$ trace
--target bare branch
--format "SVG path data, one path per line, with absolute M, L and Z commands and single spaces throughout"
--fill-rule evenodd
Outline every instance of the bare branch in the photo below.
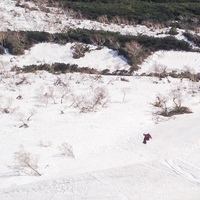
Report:
M 18 164 L 12 167 L 16 172 L 17 172 L 28 175 L 40 176 L 42 175 L 38 170 L 38 163 L 37 165 L 39 158 L 38 160 L 38 156 L 35 156 L 30 153 L 25 151 L 23 145 L 21 145 L 19 151 L 14 153 L 14 158 L 17 163 Z

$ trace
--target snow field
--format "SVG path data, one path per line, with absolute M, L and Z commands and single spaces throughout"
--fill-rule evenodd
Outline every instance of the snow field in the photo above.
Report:
M 37 199 L 48 200 L 144 200 L 153 200 L 157 199 L 168 200 L 200 200 L 200 169 L 199 110 L 200 104 L 199 82 L 192 82 L 186 79 L 181 80 L 170 78 L 160 80 L 154 77 L 139 76 L 138 74 L 155 72 L 155 66 L 160 70 L 173 71 L 181 72 L 188 70 L 195 73 L 199 73 L 199 53 L 189 52 L 161 51 L 156 52 L 142 63 L 141 68 L 132 77 L 105 76 L 81 74 L 76 73 L 55 75 L 42 71 L 28 74 L 9 72 L 13 66 L 23 67 L 25 65 L 51 63 L 57 62 L 75 64 L 81 67 L 91 67 L 100 71 L 108 68 L 111 72 L 120 69 L 129 69 L 126 59 L 120 56 L 116 52 L 104 47 L 103 49 L 93 50 L 80 59 L 73 59 L 70 47 L 74 44 L 60 45 L 56 44 L 42 43 L 34 46 L 20 56 L 0 55 L 0 118 L 1 122 L 0 143 L 0 200 L 33 200 Z M 137 35 L 142 34 L 157 37 L 164 37 L 169 29 L 150 29 L 144 26 L 121 26 L 112 24 L 108 25 L 92 21 L 74 19 L 67 13 L 58 13 L 58 10 L 53 10 L 48 14 L 39 11 L 34 4 L 26 2 L 35 11 L 15 6 L 16 2 L 9 0 L 0 1 L 1 30 L 26 30 L 47 31 L 52 33 L 65 31 L 69 28 L 82 28 L 115 31 L 125 34 Z M 172 95 L 173 90 L 180 90 L 182 105 L 190 108 L 194 113 L 175 116 L 168 118 L 155 115 L 159 108 L 153 106 L 157 96 L 166 97 L 168 107 L 173 106 Z M 27 174 L 13 168 L 22 166 L 14 156 L 23 148 L 26 153 L 30 153 L 32 160 L 38 158 L 38 171 L 42 176 L 34 176 L 29 169 Z M 103 92 L 104 99 L 89 112 L 80 108 L 87 107 L 93 103 L 98 92 Z M 142 144 L 143 136 L 147 131 L 154 137 L 146 145 Z M 179 33 L 176 37 L 185 40 L 182 34 L 183 30 L 178 29 Z M 72 151 L 74 156 L 66 156 L 68 149 Z

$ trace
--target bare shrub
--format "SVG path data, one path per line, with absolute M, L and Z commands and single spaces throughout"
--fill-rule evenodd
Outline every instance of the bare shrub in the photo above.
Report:
M 4 46 L 6 35 L 6 33 L 4 32 L 0 32 L 0 42 L 2 45 L 3 46 Z M 6 19 L 1 19 L 3 21 Z M 0 17 L 3 18 L 3 16 Z
M 59 151 L 60 149 L 61 155 L 69 157 L 75 157 L 74 152 L 73 154 L 73 149 L 71 145 L 65 142 L 60 145 L 62 146 L 58 146 Z
M 94 90 L 93 97 L 90 99 L 89 99 L 85 97 L 83 97 L 83 100 L 79 106 L 80 110 L 80 112 L 84 112 L 83 113 L 96 111 L 96 110 L 99 106 L 103 107 L 107 104 L 108 100 L 108 95 L 105 89 L 103 88 L 97 88 Z
M 33 109 L 29 111 L 28 116 L 23 115 L 25 114 L 19 113 L 18 114 L 19 119 L 21 123 L 22 124 L 18 127 L 21 128 L 28 128 L 28 126 L 29 128 L 28 123 L 35 114 L 37 112 Z
M 129 82 L 129 80 L 124 78 L 125 77 L 121 77 L 120 80 L 125 82 Z
M 41 103 L 44 103 L 47 107 L 48 101 L 47 95 L 45 95 L 46 93 L 45 88 L 42 86 L 36 90 L 36 94 L 37 92 L 36 97 Z
M 81 104 L 86 101 L 85 98 L 85 96 L 81 95 L 74 95 L 74 93 L 71 97 L 72 102 L 71 105 L 68 106 L 70 107 L 74 106 L 72 107 L 77 108 L 81 107 Z
M 90 49 L 88 45 L 85 45 L 80 43 L 76 43 L 70 48 L 74 51 L 72 52 L 73 54 L 73 58 L 77 59 L 81 57 L 84 57 L 86 52 L 90 51 Z
M 38 163 L 39 159 L 38 156 L 33 155 L 30 153 L 25 151 L 23 145 L 20 145 L 19 150 L 19 151 L 14 153 L 14 158 L 17 163 L 16 165 L 12 167 L 13 170 L 21 174 L 31 175 L 35 176 L 39 176 L 43 175 L 39 172 L 38 168 Z
M 99 105 L 103 106 L 101 107 L 105 106 L 108 101 L 108 94 L 106 90 L 104 89 L 106 88 L 101 88 L 99 87 L 94 90 L 94 95 L 93 102 L 94 106 Z
M 199 84 L 200 83 L 191 81 L 189 83 L 189 93 L 193 95 L 199 93 L 200 89 Z
M 106 40 L 105 38 L 101 37 L 97 36 L 99 35 L 95 35 L 91 38 L 90 39 L 94 45 L 96 45 L 100 48 L 98 49 L 102 49 Z
M 198 82 L 198 78 L 197 74 L 196 74 L 194 69 L 193 69 L 188 66 L 184 66 L 184 73 L 182 73 L 183 77 L 185 76 L 187 78 L 193 82 Z
M 54 88 L 52 87 L 44 88 L 43 86 L 41 87 L 37 90 L 37 96 L 36 96 L 39 101 L 43 103 L 47 106 L 50 100 L 52 100 L 55 105 L 56 103 L 56 96 Z
M 188 107 L 182 106 L 183 98 L 182 89 L 179 85 L 178 87 L 172 90 L 171 93 L 172 98 L 174 105 L 170 112 L 169 113 L 170 116 L 175 115 L 187 113 L 192 113 L 192 112 Z
M 25 83 L 25 84 L 29 83 L 27 81 L 27 79 L 24 75 L 23 77 L 21 77 L 19 81 L 15 83 L 17 86 Z
M 13 98 L 9 97 L 10 98 L 6 98 L 3 102 L 2 101 L 0 107 L 2 112 L 6 114 L 13 113 L 14 112 L 16 108 L 13 108 L 12 106 L 13 102 Z
M 108 15 L 102 15 L 98 17 L 97 20 L 98 22 L 105 23 L 109 23 L 107 16 Z
M 167 66 L 161 64 L 155 63 L 153 66 L 153 70 L 152 68 L 153 72 L 153 75 L 159 78 L 159 80 L 160 80 L 168 75 L 166 70 L 167 68 Z
M 152 105 L 160 109 L 156 112 L 157 115 L 161 115 L 166 117 L 170 117 L 174 115 L 182 114 L 187 113 L 192 113 L 192 112 L 188 107 L 182 106 L 182 94 L 181 89 L 182 88 L 178 87 L 174 89 L 173 89 L 168 96 L 170 98 L 163 97 L 160 95 L 159 94 L 156 98 L 156 101 Z M 172 103 L 171 106 L 167 106 L 167 103 L 170 99 Z
M 69 95 L 71 90 L 70 87 L 69 82 L 66 82 L 66 83 L 62 80 L 60 79 L 62 78 L 57 77 L 57 79 L 54 84 L 56 86 L 58 86 L 58 91 L 60 94 L 60 102 L 61 104 L 65 102 L 64 101 L 68 98 L 68 94 Z
M 45 95 L 47 99 L 52 99 L 54 104 L 56 104 L 55 97 L 55 92 L 53 87 L 48 87 L 48 88 L 47 92 L 43 95 Z
M 181 91 L 181 87 L 178 86 L 178 87 L 172 90 L 171 91 L 170 95 L 172 98 L 173 102 L 175 106 L 176 107 L 180 108 L 182 106 L 183 96 Z
M 66 84 L 60 77 L 57 77 L 56 81 L 54 83 L 55 86 L 68 86 L 69 85 L 68 81 Z
M 156 100 L 153 104 L 154 106 L 160 109 L 157 113 L 159 115 L 168 116 L 169 108 L 167 106 L 168 98 L 160 95 L 157 95 Z
M 193 112 L 190 110 L 190 108 L 183 106 L 180 107 L 174 107 L 174 108 L 170 110 L 169 115 L 170 116 L 184 114 L 188 114 Z
M 103 80 L 101 75 L 94 75 L 96 76 L 91 76 L 91 78 L 92 82 L 103 83 Z
M 130 92 L 130 88 L 122 88 L 122 90 L 121 90 L 123 94 L 123 98 L 122 102 L 124 103 L 125 101 L 126 95 L 128 92 L 129 90 Z
M 128 50 L 129 51 L 133 54 L 131 55 L 137 56 L 135 55 L 139 55 L 138 54 L 142 49 L 142 47 L 138 42 L 134 41 L 128 41 L 130 42 L 126 42 L 125 45 L 125 46 Z
M 63 87 L 61 88 L 60 89 L 60 96 L 61 94 L 60 101 L 61 105 L 64 101 L 65 100 L 66 100 L 68 95 L 70 91 L 69 87 Z
M 27 120 L 27 121 L 31 121 L 29 120 L 35 115 L 36 111 L 35 109 L 31 109 L 29 112 L 29 114 Z

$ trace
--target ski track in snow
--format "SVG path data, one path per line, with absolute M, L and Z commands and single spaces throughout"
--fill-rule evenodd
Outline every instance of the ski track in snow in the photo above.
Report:
M 13 186 L 9 189 L 0 190 L 0 200 L 23 200 L 30 199 L 53 200 L 123 200 L 146 199 L 152 200 L 161 198 L 164 200 L 177 200 L 177 196 L 171 196 L 174 192 L 183 193 L 179 197 L 183 200 L 196 200 L 200 194 L 198 193 L 199 189 L 199 183 L 197 186 L 197 181 L 188 177 L 193 172 L 189 171 L 194 169 L 199 170 L 194 166 L 181 162 L 181 166 L 173 161 L 165 160 L 164 163 L 153 161 L 152 163 L 133 165 L 94 172 L 79 174 L 61 179 L 44 181 L 33 184 L 29 184 L 22 186 Z M 166 181 L 166 177 L 170 177 L 172 181 L 176 181 L 177 180 L 173 172 L 169 171 L 172 169 L 177 173 L 186 176 L 189 182 L 185 181 L 189 187 L 191 179 L 194 184 L 192 190 L 189 188 L 182 189 L 182 185 L 186 184 L 178 181 L 180 187 L 175 187 Z M 191 197 L 191 192 L 195 192 L 196 194 Z
M 177 160 L 164 160 L 163 163 L 164 164 L 171 169 L 177 174 L 186 179 L 196 184 L 200 185 L 200 168 L 189 163 Z

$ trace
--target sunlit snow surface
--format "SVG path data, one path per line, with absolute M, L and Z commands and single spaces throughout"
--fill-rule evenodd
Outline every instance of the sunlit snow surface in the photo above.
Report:
M 117 69 L 129 69 L 126 59 L 119 56 L 116 52 L 106 48 L 99 50 L 95 49 L 87 53 L 81 59 L 73 59 L 70 47 L 74 44 L 68 44 L 61 46 L 57 44 L 42 43 L 34 46 L 30 49 L 25 51 L 25 55 L 17 56 L 8 54 L 0 56 L 0 118 L 1 122 L 0 145 L 0 200 L 98 200 L 153 200 L 157 199 L 168 200 L 200 200 L 200 123 L 200 86 L 199 82 L 192 82 L 186 79 L 181 80 L 170 78 L 160 80 L 154 77 L 139 76 L 136 74 L 155 72 L 155 65 L 168 71 L 182 71 L 189 70 L 198 74 L 200 59 L 199 53 L 166 51 L 155 52 L 142 63 L 139 70 L 132 76 L 128 77 L 90 75 L 79 73 L 55 75 L 43 71 L 24 74 L 9 71 L 14 66 L 24 67 L 24 65 L 51 63 L 57 62 L 75 64 L 81 67 L 90 67 L 99 70 L 110 69 L 111 72 Z M 59 27 L 47 26 L 43 20 L 46 15 L 35 11 L 31 14 L 27 13 L 20 7 L 14 7 L 15 2 L 7 0 L 0 2 L 1 14 L 4 18 L 1 28 L 5 31 L 5 27 L 18 30 L 39 30 L 43 29 L 54 32 Z M 181 104 L 190 108 L 194 113 L 167 118 L 156 115 L 157 108 L 153 106 L 157 96 L 166 98 L 168 107 L 173 105 L 172 97 L 173 91 L 181 90 Z M 29 152 L 34 158 L 38 158 L 38 171 L 42 176 L 34 176 L 25 174 L 14 169 L 18 163 L 14 156 L 23 147 L 25 152 Z M 92 101 L 97 91 L 104 91 L 106 104 L 97 106 L 92 112 L 81 112 L 80 108 L 81 102 L 85 102 L 85 106 Z M 61 147 L 63 143 L 70 144 L 73 150 L 74 157 L 64 156 Z M 147 132 L 151 133 L 153 139 L 143 144 L 143 135 Z M 76 20 L 70 19 L 74 26 L 78 26 Z M 79 100 L 79 105 L 75 106 L 74 99 Z M 93 22 L 82 23 L 87 27 Z M 130 31 L 139 31 L 132 27 Z M 20 13 L 13 18 L 15 12 Z M 22 126 L 25 122 L 29 127 Z M 64 19 L 62 25 L 66 25 Z M 5 113 L 6 107 L 9 113 Z M 28 19 L 28 23 L 23 20 Z
M 198 52 L 190 52 L 172 51 L 160 51 L 156 52 L 147 58 L 140 66 L 140 70 L 137 72 L 141 73 L 145 73 L 156 72 L 156 70 L 160 70 L 165 69 L 166 72 L 172 72 L 172 71 L 180 73 L 181 72 L 188 71 L 192 73 L 199 73 L 200 71 L 200 53 Z

